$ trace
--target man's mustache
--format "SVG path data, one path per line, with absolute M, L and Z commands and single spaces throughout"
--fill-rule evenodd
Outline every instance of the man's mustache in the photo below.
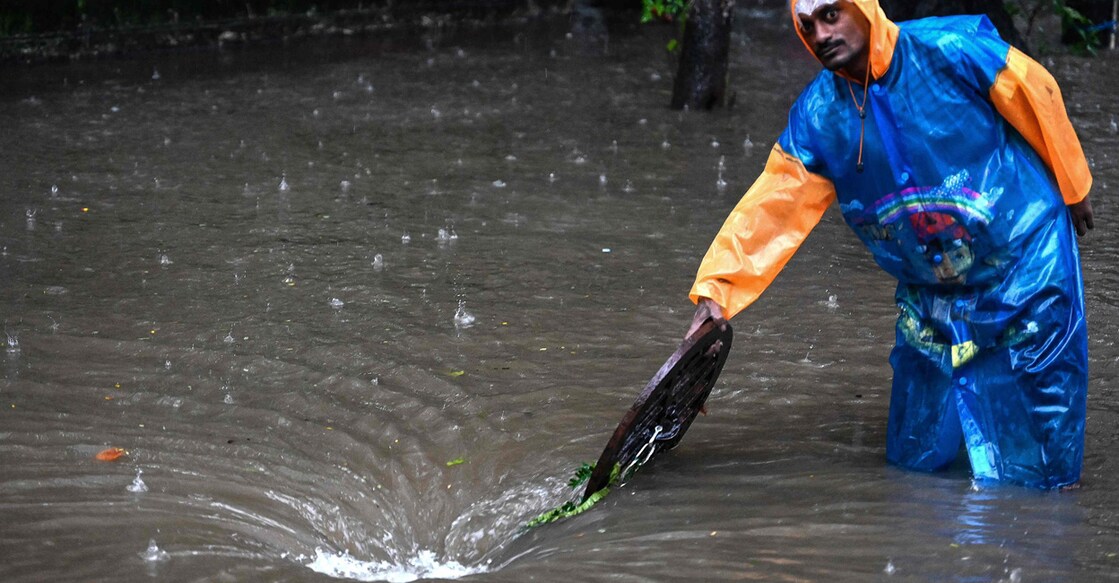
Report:
M 838 47 L 846 43 L 842 40 L 834 40 L 829 42 L 817 43 L 815 52 L 818 56 L 833 48 Z

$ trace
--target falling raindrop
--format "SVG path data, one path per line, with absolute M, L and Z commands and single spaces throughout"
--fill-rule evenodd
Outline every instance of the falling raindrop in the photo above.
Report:
M 549 181 L 550 183 L 554 183 L 557 179 L 556 175 L 554 172 L 550 172 L 552 173 L 549 173 Z
M 56 185 L 52 185 L 51 188 L 51 192 L 52 196 L 56 196 L 57 195 L 59 191 L 59 187 Z
M 669 142 L 666 137 L 661 145 L 661 149 L 668 150 L 671 146 Z
M 7 352 L 12 354 L 20 352 L 20 345 L 17 336 L 9 332 L 5 332 L 6 336 Z
M 1113 134 L 1119 133 L 1119 124 L 1113 115 L 1110 120 L 1110 129 Z
M 404 244 L 409 244 L 411 241 L 411 237 L 409 233 L 408 232 L 404 232 L 401 238 L 401 243 Z
M 506 183 L 502 180 L 498 179 L 500 180 L 496 180 L 492 183 L 494 187 L 498 188 L 502 188 L 506 187 Z
M 725 164 L 725 156 L 720 156 L 718 164 L 718 176 L 716 185 L 719 190 L 723 190 L 727 187 L 727 183 L 724 178 Z
M 232 330 L 233 328 L 231 326 L 229 333 L 223 338 L 223 342 L 227 344 L 231 344 L 235 342 L 235 340 L 233 336 L 232 335 Z
M 458 307 L 454 317 L 454 324 L 456 329 L 467 328 L 473 325 L 476 319 L 474 315 L 466 311 L 465 306 L 465 300 L 460 299 L 458 303 Z
M 26 209 L 26 224 L 27 230 L 34 230 L 36 226 L 36 217 L 37 211 L 32 209 Z
M 161 78 L 160 74 L 157 69 L 153 69 L 153 73 L 151 79 L 154 80 L 158 80 Z
M 883 572 L 887 575 L 894 575 L 896 572 L 896 568 L 892 561 L 893 560 L 888 560 Z
M 337 298 L 331 298 L 330 303 L 331 307 L 337 310 L 342 308 L 344 306 L 344 302 Z
M 608 181 L 606 175 L 604 174 L 600 174 L 599 178 L 599 182 L 600 186 L 606 186 Z
M 743 148 L 746 155 L 751 155 L 754 145 L 749 136 L 749 135 L 743 140 Z
M 286 180 L 286 174 L 282 174 L 281 182 L 279 184 L 278 188 L 281 192 L 290 190 L 290 187 Z
M 834 310 L 838 308 L 839 304 L 837 300 L 837 296 L 833 294 L 828 296 L 828 300 L 825 302 L 825 306 L 830 310 Z
M 127 491 L 134 493 L 144 493 L 149 491 L 148 487 L 142 479 L 142 470 L 137 470 L 137 474 L 131 484 L 126 487 Z
M 342 180 L 340 183 L 340 188 L 343 193 L 347 193 L 350 189 L 352 185 L 352 183 L 346 180 Z
M 718 138 L 712 138 L 712 140 L 710 144 L 712 148 L 719 148 L 721 144 L 720 143 L 717 139 Z
M 171 265 L 173 262 L 165 252 L 160 252 L 158 255 L 158 259 L 160 266 L 165 267 Z
M 141 558 L 145 561 L 150 562 L 160 562 L 168 560 L 170 557 L 169 553 L 159 548 L 154 539 L 151 539 L 147 548 L 144 552 L 140 553 Z
M 382 254 L 378 253 L 373 257 L 372 262 L 372 266 L 375 271 L 379 271 L 383 270 L 384 266 L 384 260 Z
M 433 118 L 437 119 L 441 118 L 442 114 L 435 106 L 432 106 L 430 111 Z
M 631 180 L 627 180 L 623 188 L 623 192 L 629 193 L 633 192 L 636 190 Z

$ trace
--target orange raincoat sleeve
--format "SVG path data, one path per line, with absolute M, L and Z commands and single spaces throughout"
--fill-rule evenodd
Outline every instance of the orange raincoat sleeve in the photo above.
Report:
M 997 110 L 1026 140 L 1039 155 L 1055 176 L 1064 202 L 1069 205 L 1079 202 L 1087 196 L 1092 184 L 1092 178 L 1080 143 L 1068 117 L 1060 90 L 1051 74 L 1039 64 L 1015 48 L 1010 48 L 1005 68 L 1000 72 L 990 90 L 990 97 Z
M 817 224 L 836 195 L 834 185 L 826 178 L 808 171 L 799 159 L 783 151 L 779 145 L 774 145 L 764 171 L 729 215 L 704 257 L 689 295 L 694 303 L 705 297 L 713 300 L 723 309 L 725 317 L 729 319 L 755 301 L 770 284 Z

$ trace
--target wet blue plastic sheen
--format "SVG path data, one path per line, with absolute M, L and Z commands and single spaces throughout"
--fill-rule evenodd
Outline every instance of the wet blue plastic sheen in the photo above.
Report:
M 867 171 L 856 172 L 861 123 L 844 79 L 824 70 L 797 99 L 779 143 L 784 151 L 800 159 L 807 169 L 834 182 L 843 216 L 884 269 L 899 280 L 897 342 L 891 357 L 894 377 L 889 419 L 887 456 L 893 464 L 930 471 L 951 463 L 964 443 L 975 477 L 1050 489 L 1078 482 L 1082 465 L 1087 384 L 1087 339 L 1079 255 L 1072 224 L 1051 171 L 1017 131 L 997 113 L 988 94 L 1010 50 L 985 17 L 949 17 L 900 23 L 901 31 L 889 71 L 873 83 L 868 99 L 862 160 Z

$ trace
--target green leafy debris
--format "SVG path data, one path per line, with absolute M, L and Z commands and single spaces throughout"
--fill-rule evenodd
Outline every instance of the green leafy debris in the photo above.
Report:
M 607 486 L 593 493 L 584 501 L 579 502 L 577 498 L 567 502 L 556 508 L 538 516 L 527 523 L 525 528 L 531 528 L 580 514 L 595 505 L 609 493 L 610 489 L 616 485 L 619 480 L 621 469 L 620 464 L 615 464 Z M 594 465 L 583 463 L 576 471 L 574 475 L 568 482 L 569 486 L 574 490 L 587 481 L 594 469 Z

